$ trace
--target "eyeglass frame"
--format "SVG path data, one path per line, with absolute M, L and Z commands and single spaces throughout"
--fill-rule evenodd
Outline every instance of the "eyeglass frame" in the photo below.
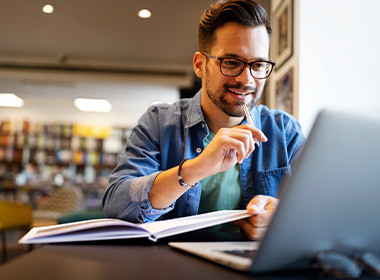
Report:
M 311 259 L 309 264 L 310 268 L 315 268 L 320 269 L 326 273 L 331 274 L 336 277 L 341 278 L 357 278 L 361 276 L 363 270 L 373 275 L 380 276 L 380 257 L 372 252 L 368 251 L 354 253 L 353 255 L 350 255 L 341 251 L 331 249 L 329 250 L 324 250 L 316 252 L 314 256 Z
M 244 70 L 247 65 L 249 66 L 250 73 L 254 79 L 265 79 L 269 77 L 272 72 L 274 67 L 276 64 L 275 62 L 268 60 L 256 60 L 251 62 L 247 62 L 241 59 L 234 57 L 217 57 L 207 53 L 203 52 L 201 53 L 207 57 L 219 60 L 220 64 L 219 63 L 220 69 L 220 71 L 224 76 L 229 77 L 236 77 L 240 75 Z M 243 63 L 243 66 L 238 74 L 234 75 L 226 75 L 222 70 L 222 61 L 226 59 L 234 59 L 239 61 Z M 263 78 L 259 78 L 255 77 L 252 73 L 252 65 L 258 62 L 264 62 L 268 63 L 272 65 L 270 72 L 264 77 Z

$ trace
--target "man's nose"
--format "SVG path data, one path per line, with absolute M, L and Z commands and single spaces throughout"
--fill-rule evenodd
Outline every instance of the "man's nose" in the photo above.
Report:
M 240 82 L 244 84 L 254 84 L 256 83 L 255 78 L 251 75 L 250 66 L 248 65 L 246 65 L 243 70 L 239 75 L 235 77 L 235 80 Z

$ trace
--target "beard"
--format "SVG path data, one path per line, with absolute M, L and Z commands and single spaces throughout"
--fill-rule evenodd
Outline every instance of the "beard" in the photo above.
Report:
M 243 107 L 245 101 L 235 101 L 235 103 L 228 102 L 226 98 L 228 90 L 228 88 L 233 88 L 251 92 L 250 94 L 254 96 L 252 99 L 247 105 L 250 111 L 254 107 L 259 100 L 261 96 L 262 89 L 257 89 L 257 87 L 249 86 L 245 86 L 240 83 L 232 84 L 224 84 L 223 88 L 214 90 L 211 87 L 212 82 L 210 81 L 207 69 L 206 67 L 206 92 L 211 101 L 220 109 L 229 116 L 234 117 L 244 117 L 245 115 Z

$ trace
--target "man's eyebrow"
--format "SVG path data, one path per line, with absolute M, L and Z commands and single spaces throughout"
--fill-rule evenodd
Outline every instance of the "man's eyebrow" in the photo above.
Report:
M 269 59 L 266 57 L 256 57 L 250 60 L 248 60 L 236 54 L 232 53 L 226 53 L 219 57 L 235 58 L 239 58 L 238 59 L 248 62 L 257 61 L 266 61 Z

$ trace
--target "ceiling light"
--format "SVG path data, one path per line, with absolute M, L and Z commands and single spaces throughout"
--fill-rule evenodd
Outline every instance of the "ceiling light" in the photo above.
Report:
M 80 111 L 91 112 L 109 112 L 113 109 L 109 101 L 104 99 L 99 99 L 81 98 L 77 98 L 74 100 L 74 104 Z
M 45 5 L 42 9 L 43 12 L 48 14 L 53 13 L 54 10 L 53 6 L 48 4 L 49 5 Z
M 145 18 L 150 18 L 152 14 L 151 13 L 148 9 L 143 9 L 139 11 L 138 14 L 139 17 L 142 18 L 147 19 Z
M 23 99 L 19 97 L 12 93 L 0 93 L 0 106 L 3 107 L 22 107 L 24 103 Z

